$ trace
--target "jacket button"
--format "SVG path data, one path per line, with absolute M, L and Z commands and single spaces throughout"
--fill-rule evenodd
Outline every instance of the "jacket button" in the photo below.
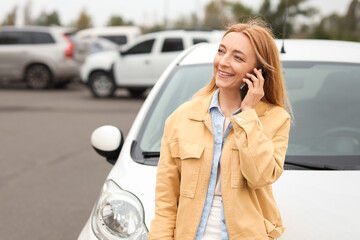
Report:
M 239 122 L 239 124 L 242 120 L 242 118 L 237 118 L 237 122 Z

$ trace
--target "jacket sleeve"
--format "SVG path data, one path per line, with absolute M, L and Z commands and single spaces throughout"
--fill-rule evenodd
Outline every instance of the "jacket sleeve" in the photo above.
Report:
M 256 189 L 274 183 L 280 176 L 282 174 L 286 151 L 288 146 L 288 139 L 290 127 L 290 118 L 286 111 L 277 112 L 273 117 L 273 127 L 276 129 L 272 139 L 269 139 L 263 131 L 263 127 L 254 109 L 249 109 L 232 117 L 232 121 L 235 134 L 236 143 L 240 156 L 240 167 L 243 175 L 248 183 L 249 187 Z
M 174 231 L 176 223 L 177 209 L 177 205 L 179 196 L 180 188 L 179 171 L 176 164 L 175 159 L 172 158 L 169 145 L 167 139 L 166 126 L 162 140 L 160 156 L 158 165 L 157 170 L 156 185 L 155 196 L 155 217 L 151 223 L 149 235 L 149 240 L 167 240 L 174 239 Z

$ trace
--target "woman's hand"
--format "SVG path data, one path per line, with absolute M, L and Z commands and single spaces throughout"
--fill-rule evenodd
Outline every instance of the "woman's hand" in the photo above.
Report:
M 244 82 L 248 85 L 248 89 L 249 89 L 246 95 L 241 104 L 241 107 L 242 111 L 255 108 L 256 104 L 263 98 L 264 94 L 264 88 L 263 90 L 264 83 L 264 79 L 262 75 L 262 70 L 257 70 L 259 69 L 254 68 L 254 72 L 256 76 L 252 74 L 248 73 L 246 75 L 247 78 L 243 78 L 243 82 Z M 252 82 L 248 79 L 250 77 L 253 82 Z

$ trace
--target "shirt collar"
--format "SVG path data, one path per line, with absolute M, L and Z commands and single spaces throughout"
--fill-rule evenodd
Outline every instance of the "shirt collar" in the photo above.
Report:
M 214 93 L 211 101 L 210 104 L 208 111 L 208 113 L 209 111 L 210 113 L 213 108 L 217 108 L 221 113 L 221 110 L 219 104 L 219 99 L 218 101 L 220 89 L 219 87 Z M 231 116 L 233 116 L 241 112 L 241 107 L 235 111 Z
M 218 108 L 220 110 L 219 102 L 218 100 L 218 96 L 220 91 L 219 87 L 214 93 L 212 97 L 208 111 L 209 112 L 210 112 L 212 108 Z
M 210 117 L 209 106 L 215 91 L 212 93 L 198 98 L 192 101 L 194 101 L 193 107 L 189 114 L 189 118 L 196 121 L 203 121 L 207 119 L 207 115 L 209 115 Z M 260 101 L 256 106 L 255 108 L 256 112 L 259 117 L 267 113 L 270 104 L 264 101 Z

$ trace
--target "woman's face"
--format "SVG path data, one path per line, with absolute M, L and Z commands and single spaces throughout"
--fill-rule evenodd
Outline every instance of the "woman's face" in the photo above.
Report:
M 256 57 L 255 52 L 251 44 L 249 39 L 242 33 L 234 32 L 230 32 L 223 38 L 219 46 L 218 51 L 214 59 L 213 63 L 216 86 L 222 89 L 238 89 L 245 83 L 241 80 L 246 77 L 245 74 L 252 71 L 255 66 L 256 61 Z

